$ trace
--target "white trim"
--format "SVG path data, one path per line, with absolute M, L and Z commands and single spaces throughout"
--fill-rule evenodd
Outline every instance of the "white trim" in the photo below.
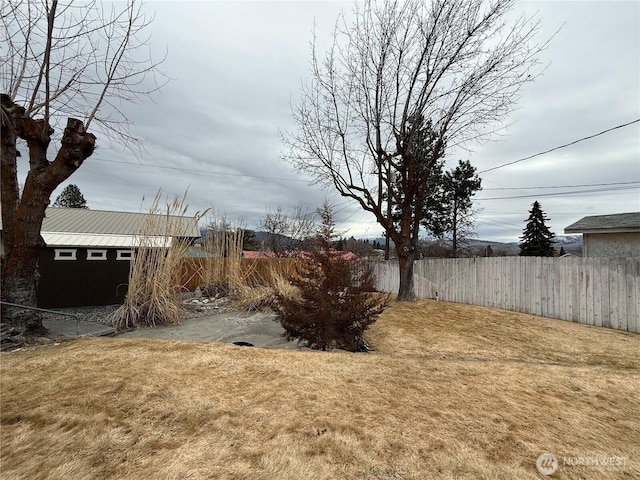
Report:
M 87 254 L 86 258 L 88 261 L 103 260 L 107 260 L 107 250 L 105 249 L 87 249 Z
M 132 260 L 133 258 L 133 250 L 117 250 L 116 253 L 116 260 Z
M 54 260 L 72 261 L 76 260 L 77 249 L 54 249 Z
M 172 237 L 156 236 L 120 235 L 94 234 L 53 232 L 41 232 L 42 237 L 48 247 L 73 248 L 80 247 L 101 249 L 106 248 L 133 249 L 141 245 L 156 247 L 163 247 L 168 248 L 172 242 Z

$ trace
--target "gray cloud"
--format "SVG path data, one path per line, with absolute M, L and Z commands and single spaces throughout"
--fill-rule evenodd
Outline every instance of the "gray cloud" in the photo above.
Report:
M 293 128 L 289 110 L 309 69 L 310 42 L 315 21 L 321 47 L 326 44 L 340 10 L 351 11 L 351 2 L 175 2 L 151 2 L 146 8 L 156 12 L 151 43 L 153 52 L 160 54 L 166 46 L 169 55 L 163 69 L 173 80 L 148 104 L 123 106 L 146 150 L 139 158 L 99 136 L 99 149 L 67 183 L 77 183 L 92 208 L 139 211 L 142 197 L 152 199 L 159 187 L 168 194 L 181 195 L 189 188 L 188 202 L 193 212 L 213 206 L 217 211 L 244 220 L 249 227 L 256 226 L 267 207 L 279 204 L 288 207 L 303 201 L 317 207 L 326 196 L 337 205 L 339 228 L 351 235 L 378 236 L 382 230 L 363 210 L 333 193 L 311 185 L 279 158 L 283 149 L 277 130 Z M 499 141 L 476 147 L 474 153 L 449 151 L 448 161 L 453 166 L 459 158 L 469 159 L 480 171 L 533 154 L 640 117 L 640 4 L 633 2 L 530 2 L 521 3 L 529 11 L 539 10 L 544 22 L 543 36 L 550 35 L 566 22 L 540 60 L 548 66 L 543 75 L 525 89 L 515 112 L 507 120 L 511 124 Z M 485 189 L 477 198 L 508 197 L 531 194 L 539 197 L 478 201 L 478 237 L 517 242 L 532 202 L 538 198 L 550 219 L 555 233 L 585 215 L 640 210 L 639 189 L 560 196 L 542 196 L 554 190 L 533 188 L 529 191 L 488 189 L 640 181 L 640 128 L 637 124 L 573 146 L 482 175 Z M 580 188 L 558 189 L 570 192 Z

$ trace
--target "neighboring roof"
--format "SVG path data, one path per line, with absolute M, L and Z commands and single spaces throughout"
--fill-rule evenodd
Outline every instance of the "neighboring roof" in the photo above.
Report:
M 251 259 L 260 258 L 276 258 L 276 255 L 271 251 L 243 251 L 242 254 L 243 258 Z
M 167 237 L 177 237 L 198 238 L 200 233 L 196 218 L 190 217 L 143 213 L 120 212 L 70 208 L 48 207 L 46 211 L 41 230 L 41 234 L 47 246 L 74 246 L 119 247 L 128 248 L 138 246 L 140 242 L 140 236 L 144 234 L 146 241 L 150 241 L 152 245 L 163 246 L 168 246 Z
M 585 217 L 564 229 L 564 233 L 617 233 L 640 232 L 640 212 L 634 212 L 630 213 L 626 213 L 606 215 L 590 216 Z
M 188 258 L 217 258 L 212 254 L 206 251 L 201 248 L 199 248 L 191 246 L 190 248 L 189 246 L 185 256 Z
M 258 258 L 277 258 L 274 252 L 270 251 L 243 251 L 243 258 L 253 259 Z M 353 260 L 358 258 L 357 255 L 352 252 L 348 251 L 340 252 L 336 251 L 332 251 L 336 256 L 344 260 Z M 292 252 L 289 258 L 303 258 L 311 256 L 311 252 L 301 251 L 295 251 L 297 252 Z

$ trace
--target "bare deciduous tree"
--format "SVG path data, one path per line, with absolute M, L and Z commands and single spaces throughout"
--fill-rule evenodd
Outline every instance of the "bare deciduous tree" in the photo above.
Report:
M 122 109 L 122 103 L 141 101 L 161 86 L 163 77 L 158 68 L 160 62 L 153 61 L 142 49 L 148 45 L 145 30 L 152 20 L 145 16 L 136 0 L 131 0 L 123 4 L 115 3 L 108 7 L 101 2 L 63 3 L 56 0 L 25 1 L 7 0 L 2 2 L 0 13 L 2 52 L 0 60 L 1 142 L 1 194 L 4 255 L 2 267 L 2 299 L 7 302 L 35 306 L 38 256 L 44 243 L 40 234 L 43 217 L 53 191 L 82 165 L 95 149 L 97 137 L 89 131 L 90 126 L 128 146 L 136 146 L 136 140 L 129 132 L 130 123 Z M 43 330 L 39 316 L 12 309 L 3 310 L 3 320 L 31 331 Z M 22 193 L 18 188 L 17 161 L 21 154 L 17 147 L 25 144 L 28 158 L 28 172 Z M 51 140 L 61 141 L 52 161 L 47 159 Z
M 282 136 L 289 148 L 284 157 L 297 169 L 311 175 L 317 182 L 336 189 L 343 196 L 355 199 L 364 210 L 372 213 L 396 245 L 400 268 L 399 300 L 413 300 L 413 263 L 418 243 L 419 219 L 413 212 L 421 210 L 430 169 L 444 154 L 445 146 L 469 148 L 473 142 L 487 139 L 499 126 L 514 105 L 522 86 L 536 76 L 537 55 L 544 46 L 533 43 L 539 24 L 524 16 L 509 21 L 507 17 L 516 0 L 380 0 L 366 0 L 364 4 L 356 3 L 353 23 L 349 25 L 344 15 L 337 23 L 332 46 L 323 58 L 313 47 L 311 80 L 303 87 L 300 101 L 292 110 L 298 129 Z M 393 222 L 389 202 L 401 208 L 400 221 Z M 400 192 L 393 183 L 399 178 Z
M 304 205 L 300 204 L 287 213 L 281 206 L 274 207 L 266 211 L 265 215 L 260 223 L 259 228 L 268 233 L 267 246 L 277 257 L 288 257 L 295 256 L 297 252 L 303 248 L 306 240 L 308 240 L 314 235 L 316 227 L 315 220 L 315 213 Z

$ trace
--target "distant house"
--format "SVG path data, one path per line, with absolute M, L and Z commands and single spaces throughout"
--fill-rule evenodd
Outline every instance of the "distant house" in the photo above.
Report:
M 146 243 L 161 248 L 166 248 L 173 242 L 182 240 L 191 244 L 200 234 L 196 218 L 71 208 L 47 208 L 41 231 L 46 247 L 42 250 L 39 261 L 38 306 L 45 308 L 115 304 L 123 302 L 127 291 L 130 262 L 143 234 Z
M 277 256 L 274 252 L 265 250 L 257 251 L 248 251 L 246 250 L 242 252 L 242 257 L 245 258 L 249 259 L 266 258 L 277 258 Z
M 565 234 L 576 234 L 581 233 L 583 237 L 583 253 L 585 257 L 640 257 L 640 212 L 634 212 L 608 215 L 587 216 L 564 229 Z
M 266 250 L 261 251 L 242 251 L 243 258 L 251 259 L 264 258 L 279 258 L 274 252 Z M 332 251 L 335 255 L 335 256 L 344 260 L 353 260 L 358 259 L 358 256 L 352 252 L 348 251 Z M 296 251 L 285 257 L 280 258 L 305 258 L 311 256 L 310 252 L 302 251 Z

